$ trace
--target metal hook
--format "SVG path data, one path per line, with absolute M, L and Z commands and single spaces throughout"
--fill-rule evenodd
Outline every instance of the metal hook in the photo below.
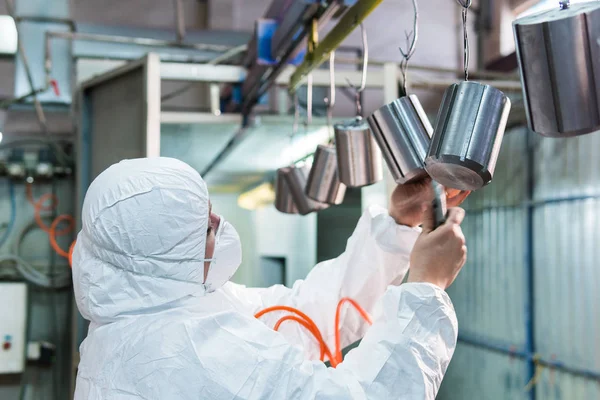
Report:
M 468 9 L 472 4 L 472 0 L 455 0 L 462 8 L 462 15 L 463 29 L 464 41 L 463 45 L 464 53 L 464 63 L 465 81 L 468 81 L 468 73 L 470 53 L 468 38 L 468 32 L 467 21 Z
M 294 93 L 293 99 L 294 103 L 294 117 L 292 133 L 289 140 L 293 141 L 293 137 L 297 134 L 299 128 L 299 124 L 300 110 L 299 101 L 297 93 Z
M 356 100 L 357 114 L 360 115 L 362 111 L 362 106 L 360 102 L 360 94 L 366 87 L 367 71 L 369 55 L 368 46 L 367 34 L 365 29 L 363 23 L 360 24 L 362 37 L 363 57 L 361 83 L 360 87 L 358 88 L 352 84 L 347 77 L 346 80 L 348 84 L 355 92 Z
M 327 107 L 327 125 L 330 131 L 330 140 L 333 141 L 333 108 L 335 104 L 336 97 L 335 86 L 335 50 L 330 53 L 329 65 L 330 79 L 330 87 L 329 96 L 325 100 Z
M 414 53 L 416 48 L 416 44 L 418 36 L 418 8 L 416 0 L 413 0 L 414 17 L 413 22 L 413 30 L 410 32 L 405 32 L 407 44 L 407 52 L 405 53 L 400 46 L 399 49 L 403 57 L 403 60 L 400 65 L 403 78 L 402 85 L 403 83 L 403 95 L 407 96 L 407 78 L 406 80 L 408 62 Z

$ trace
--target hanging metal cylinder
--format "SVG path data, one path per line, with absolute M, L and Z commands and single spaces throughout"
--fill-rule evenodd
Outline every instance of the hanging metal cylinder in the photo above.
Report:
M 276 180 L 275 201 L 274 203 L 277 210 L 283 213 L 290 214 L 298 214 L 298 209 L 295 204 L 293 200 L 292 194 L 290 189 L 285 178 L 285 175 L 290 173 L 290 167 L 285 167 L 277 169 Z
M 581 3 L 570 5 L 566 2 L 561 2 L 561 7 L 518 19 L 513 24 L 517 55 L 523 89 L 524 100 L 529 127 L 539 134 L 550 137 L 562 137 L 586 134 L 600 129 L 600 42 L 600 2 Z
M 319 145 L 315 151 L 313 163 L 308 178 L 306 189 L 307 196 L 316 201 L 332 205 L 338 205 L 342 203 L 346 192 L 346 186 L 339 179 L 337 159 L 336 151 L 334 145 Z
M 364 187 L 375 183 L 381 180 L 383 176 L 382 165 L 382 155 L 372 135 L 369 127 L 363 119 L 359 117 L 347 123 L 338 124 L 334 125 L 339 177 L 342 183 L 349 187 Z
M 367 118 L 369 124 L 389 169 L 396 183 L 401 184 L 420 178 L 428 174 L 425 170 L 425 158 L 430 145 L 433 129 L 416 95 L 409 95 L 396 100 L 380 108 Z
M 290 190 L 294 203 L 298 210 L 299 214 L 304 215 L 327 208 L 328 204 L 321 203 L 313 200 L 308 197 L 305 192 L 309 171 L 308 165 L 304 164 L 300 166 L 289 166 L 289 171 L 284 172 L 284 177 Z
M 426 172 L 436 181 L 447 187 L 463 190 L 477 190 L 489 183 L 492 179 L 511 104 L 509 99 L 500 91 L 490 86 L 474 82 L 463 81 L 446 89 L 438 114 L 431 143 L 425 163 Z

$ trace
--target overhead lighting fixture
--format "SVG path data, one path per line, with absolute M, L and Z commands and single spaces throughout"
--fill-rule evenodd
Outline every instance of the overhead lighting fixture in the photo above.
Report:
M 264 183 L 250 190 L 239 195 L 237 202 L 238 206 L 244 209 L 250 210 L 254 210 L 266 207 L 274 203 L 275 197 L 275 191 L 271 183 Z
M 14 20 L 11 16 L 5 15 L 0 15 L 0 54 L 5 55 L 12 55 L 16 54 L 18 45 L 18 38 L 16 25 Z

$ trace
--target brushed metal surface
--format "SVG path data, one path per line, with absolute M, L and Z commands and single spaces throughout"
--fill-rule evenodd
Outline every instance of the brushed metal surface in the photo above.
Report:
M 462 190 L 477 190 L 489 183 L 492 179 L 510 109 L 510 100 L 500 91 L 488 85 L 466 81 L 452 85 L 446 90 L 439 110 L 432 140 L 425 163 L 425 169 L 432 178 L 445 186 Z
M 558 7 L 513 21 L 513 28 L 529 128 L 542 135 L 550 137 L 573 136 L 589 133 L 600 129 L 600 42 L 600 2 L 574 4 L 563 10 Z
M 315 201 L 335 205 L 342 204 L 346 190 L 346 186 L 340 181 L 338 171 L 336 151 L 334 145 L 319 145 L 315 153 L 313 163 L 309 175 L 306 187 L 306 195 Z
M 305 192 L 309 171 L 309 167 L 305 164 L 300 165 L 296 165 L 288 167 L 290 169 L 284 174 L 284 178 L 286 181 L 288 186 L 294 203 L 300 215 L 306 215 L 314 211 L 318 211 L 327 208 L 328 204 L 321 203 L 313 200 L 308 197 Z
M 369 124 L 389 169 L 396 183 L 401 184 L 423 177 L 427 174 L 424 168 L 424 162 L 430 143 L 433 129 L 416 95 L 410 95 L 398 99 L 380 108 L 367 118 Z
M 291 192 L 286 180 L 285 175 L 290 173 L 291 169 L 290 167 L 285 167 L 277 169 L 276 183 L 275 208 L 279 211 L 283 213 L 290 214 L 298 214 L 299 212 L 293 200 Z
M 369 127 L 365 121 L 359 117 L 348 123 L 334 125 L 339 176 L 342 183 L 349 187 L 364 187 L 375 183 L 383 179 L 382 160 L 382 155 L 372 135 Z

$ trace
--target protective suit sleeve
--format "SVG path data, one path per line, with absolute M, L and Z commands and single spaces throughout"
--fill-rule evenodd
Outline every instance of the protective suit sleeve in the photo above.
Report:
M 280 285 L 264 289 L 253 289 L 229 283 L 229 289 L 236 294 L 239 301 L 244 302 L 255 312 L 270 306 L 285 305 L 297 308 L 312 318 L 320 330 L 329 347 L 333 350 L 335 341 L 335 318 L 336 308 L 341 298 L 348 297 L 358 302 L 367 312 L 372 313 L 376 302 L 383 294 L 388 285 L 400 284 L 408 269 L 410 253 L 421 230 L 396 224 L 385 208 L 374 206 L 366 210 L 360 219 L 354 232 L 348 241 L 345 251 L 335 259 L 323 262 L 311 270 L 306 279 L 297 281 L 291 289 Z M 343 348 L 361 339 L 364 335 L 368 326 L 355 310 L 346 305 L 342 310 L 340 319 L 341 335 L 341 347 Z M 305 351 L 305 356 L 310 359 L 319 359 L 319 348 L 313 336 L 296 323 L 287 322 L 281 326 L 280 331 L 291 343 L 302 347 Z M 271 328 L 283 314 L 279 312 L 274 312 L 261 318 Z
M 382 298 L 378 315 L 374 324 L 358 347 L 349 352 L 345 361 L 336 368 L 326 368 L 324 364 L 303 359 L 301 352 L 274 332 L 254 329 L 245 333 L 244 341 L 247 352 L 232 352 L 233 360 L 227 354 L 227 372 L 218 376 L 220 385 L 241 398 L 332 399 L 434 399 L 436 395 L 455 348 L 457 335 L 457 322 L 453 307 L 446 293 L 433 285 L 422 283 L 413 283 L 390 288 Z M 232 347 L 241 348 L 237 344 L 232 343 Z

